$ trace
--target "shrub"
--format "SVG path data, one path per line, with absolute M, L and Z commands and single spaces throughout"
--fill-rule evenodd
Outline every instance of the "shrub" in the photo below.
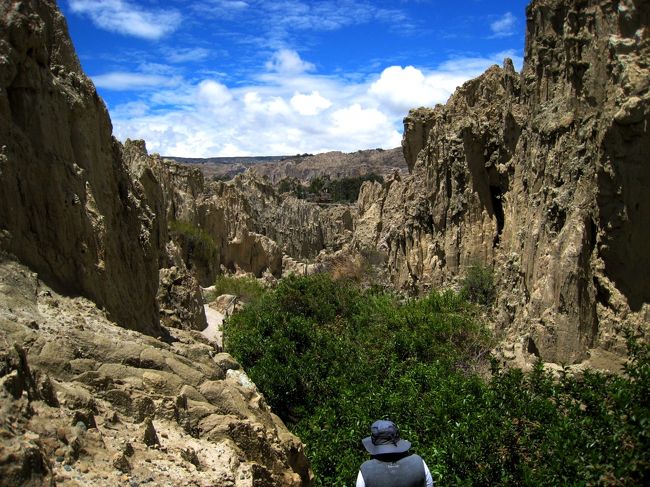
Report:
M 249 304 L 253 303 L 260 299 L 262 295 L 266 292 L 266 288 L 256 279 L 252 277 L 238 277 L 219 275 L 214 284 L 214 297 L 226 294 L 236 295 L 242 302 Z
M 466 274 L 462 282 L 462 288 L 461 292 L 465 298 L 472 302 L 486 306 L 492 305 L 496 297 L 496 288 L 494 284 L 494 274 L 492 268 L 478 264 L 470 266 L 467 270 Z
M 297 198 L 302 199 L 306 198 L 307 194 L 307 190 L 297 178 L 287 177 L 278 182 L 278 193 L 289 193 L 293 194 Z
M 225 323 L 225 347 L 236 356 L 263 393 L 271 407 L 304 442 L 319 485 L 335 486 L 352 485 L 360 464 L 368 457 L 360 443 L 374 419 L 389 418 L 396 422 L 417 453 L 424 457 L 436 481 L 448 485 L 647 485 L 650 478 L 650 348 L 630 342 L 632 358 L 624 377 L 588 372 L 576 377 L 565 372 L 557 379 L 538 364 L 531 373 L 494 368 L 488 380 L 472 372 L 491 344 L 488 333 L 475 321 L 473 308 L 459 294 L 434 292 L 420 300 L 400 301 L 396 296 L 373 290 L 361 290 L 349 281 L 336 282 L 324 275 L 289 278 Z
M 205 268 L 210 267 L 212 263 L 218 259 L 219 253 L 216 245 L 210 234 L 193 224 L 188 222 L 176 220 L 169 220 L 169 231 L 171 235 L 180 245 L 185 255 L 185 260 L 190 266 L 193 261 L 197 261 Z
M 372 181 L 383 182 L 382 176 L 372 173 L 366 175 L 353 177 L 346 177 L 338 179 L 331 179 L 328 175 L 313 177 L 307 186 L 303 186 L 298 179 L 289 177 L 282 179 L 278 184 L 277 188 L 279 193 L 292 193 L 296 198 L 307 199 L 319 198 L 323 194 L 327 194 L 332 202 L 352 202 L 357 201 L 361 185 L 366 181 Z
M 322 485 L 349 485 L 365 455 L 359 443 L 371 422 L 386 415 L 401 423 L 413 440 L 419 425 L 426 432 L 423 414 L 430 404 L 422 399 L 433 393 L 431 385 L 440 377 L 462 373 L 460 365 L 479 360 L 490 341 L 486 331 L 462 312 L 467 305 L 458 295 L 433 293 L 423 300 L 401 303 L 394 295 L 361 290 L 349 281 L 334 282 L 327 274 L 305 277 L 291 277 L 281 281 L 277 288 L 225 322 L 225 346 L 242 364 L 274 410 L 308 446 L 308 453 Z

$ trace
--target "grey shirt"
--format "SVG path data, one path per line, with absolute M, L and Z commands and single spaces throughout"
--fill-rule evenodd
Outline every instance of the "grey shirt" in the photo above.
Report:
M 423 460 L 423 464 L 425 475 L 425 487 L 433 487 L 434 485 L 432 477 L 427 465 Z M 359 471 L 356 482 L 356 487 L 366 487 L 365 481 L 361 471 Z

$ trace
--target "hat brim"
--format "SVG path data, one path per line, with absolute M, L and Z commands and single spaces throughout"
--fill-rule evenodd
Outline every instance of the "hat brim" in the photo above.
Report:
M 362 443 L 366 450 L 372 455 L 377 455 L 395 453 L 402 453 L 408 451 L 412 445 L 409 441 L 402 439 L 398 440 L 396 445 L 391 443 L 389 444 L 376 445 L 372 443 L 372 439 L 370 436 L 362 439 Z

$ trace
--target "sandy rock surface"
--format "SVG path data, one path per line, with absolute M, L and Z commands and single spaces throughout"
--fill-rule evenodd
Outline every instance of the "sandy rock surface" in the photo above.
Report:
M 309 467 L 300 443 L 267 407 L 262 396 L 231 356 L 224 354 L 198 332 L 173 329 L 164 341 L 118 327 L 88 299 L 63 297 L 40 282 L 35 274 L 4 255 L 0 261 L 0 436 L 0 476 L 2 485 L 112 485 L 274 486 L 297 486 L 310 484 Z

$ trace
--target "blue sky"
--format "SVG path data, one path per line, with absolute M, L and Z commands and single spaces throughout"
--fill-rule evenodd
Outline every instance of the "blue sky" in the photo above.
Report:
M 151 153 L 191 157 L 251 155 L 282 155 L 396 147 L 400 143 L 403 118 L 410 108 L 444 103 L 456 87 L 508 55 L 520 69 L 524 42 L 526 1 L 444 0 L 348 1 L 256 0 L 59 0 L 85 72 L 92 78 L 109 109 L 117 138 L 144 138 Z

